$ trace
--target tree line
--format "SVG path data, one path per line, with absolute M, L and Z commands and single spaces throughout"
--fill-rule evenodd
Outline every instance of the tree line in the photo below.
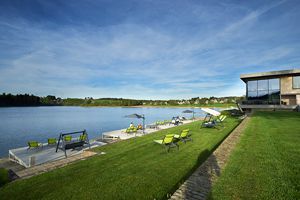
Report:
M 8 93 L 9 94 L 4 93 L 0 95 L 0 107 L 19 106 L 47 106 L 62 105 L 61 99 L 51 95 L 49 95 L 45 97 L 41 97 L 33 95 L 25 94 L 19 94 L 15 95 Z
M 91 97 L 81 98 L 67 98 L 63 99 L 52 95 L 49 95 L 45 97 L 41 97 L 33 95 L 25 94 L 20 94 L 14 95 L 4 93 L 0 95 L 0 107 L 13 106 L 198 106 L 209 105 L 216 106 L 225 104 L 229 105 L 233 105 L 238 101 L 243 99 L 243 97 L 202 97 L 204 98 L 196 97 L 185 100 L 186 99 L 178 100 L 138 100 L 134 99 L 112 98 L 101 98 L 95 99 Z

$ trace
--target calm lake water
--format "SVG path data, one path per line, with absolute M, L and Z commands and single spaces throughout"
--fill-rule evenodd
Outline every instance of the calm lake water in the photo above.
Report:
M 58 138 L 60 132 L 69 132 L 82 130 L 86 129 L 90 139 L 93 138 L 100 137 L 103 132 L 111 131 L 128 127 L 131 121 L 135 124 L 141 123 L 142 120 L 126 118 L 123 116 L 135 113 L 144 114 L 146 118 L 145 123 L 149 124 L 159 120 L 171 119 L 174 116 L 184 116 L 188 118 L 192 118 L 192 114 L 185 114 L 181 112 L 188 108 L 134 108 L 112 107 L 47 107 L 11 107 L 9 108 L 0 108 L 0 157 L 8 156 L 8 150 L 14 148 L 27 146 L 27 141 L 32 140 L 36 140 L 40 142 L 47 142 L 47 138 L 52 137 Z M 204 116 L 204 113 L 199 109 L 195 109 L 195 116 Z

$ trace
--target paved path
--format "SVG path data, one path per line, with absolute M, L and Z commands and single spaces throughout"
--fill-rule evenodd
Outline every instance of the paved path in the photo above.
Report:
M 251 117 L 246 117 L 239 125 L 222 143 L 209 157 L 188 179 L 184 182 L 170 198 L 172 200 L 202 200 L 206 199 L 206 198 L 209 193 L 211 189 L 213 184 L 221 174 L 221 171 L 225 166 L 230 155 L 230 154 L 239 140 L 241 134 Z

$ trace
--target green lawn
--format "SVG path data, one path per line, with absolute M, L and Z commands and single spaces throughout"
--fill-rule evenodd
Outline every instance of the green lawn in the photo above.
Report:
M 300 199 L 300 113 L 290 112 L 257 112 L 252 118 L 249 125 L 243 133 L 241 140 L 231 156 L 229 162 L 220 178 L 214 186 L 210 195 L 210 199 L 292 199 L 290 200 Z
M 107 154 L 92 157 L 86 160 L 78 162 L 62 168 L 27 179 L 10 183 L 0 189 L 0 196 L 9 199 L 155 199 L 167 199 L 167 194 L 175 191 L 183 180 L 201 163 L 207 158 L 212 150 L 216 148 L 221 141 L 230 133 L 239 122 L 236 118 L 227 118 L 225 124 L 225 128 L 219 130 L 206 128 L 200 129 L 200 121 L 185 125 L 179 126 L 168 130 L 164 130 L 138 138 L 128 140 L 108 145 L 97 149 L 99 152 L 103 151 Z M 180 150 L 173 149 L 168 153 L 159 145 L 154 143 L 153 140 L 162 138 L 166 133 L 178 133 L 187 127 L 191 130 L 193 141 L 186 144 L 179 142 Z

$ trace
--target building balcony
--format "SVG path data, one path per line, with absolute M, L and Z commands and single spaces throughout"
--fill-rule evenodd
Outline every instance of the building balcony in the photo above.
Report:
M 283 110 L 293 110 L 297 109 L 297 105 L 290 105 L 280 104 L 280 101 L 272 101 L 254 100 L 244 100 L 239 102 L 238 103 L 239 107 L 243 110 L 261 109 L 265 110 L 274 110 L 278 109 Z
M 280 100 L 274 100 L 270 101 L 266 100 L 243 100 L 239 102 L 237 102 L 241 105 L 280 105 Z

